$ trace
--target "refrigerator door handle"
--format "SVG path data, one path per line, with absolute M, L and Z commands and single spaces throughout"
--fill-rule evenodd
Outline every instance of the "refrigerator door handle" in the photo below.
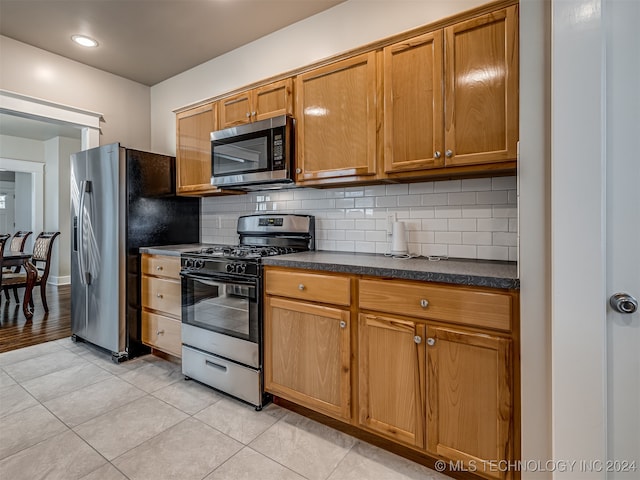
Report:
M 91 282 L 91 276 L 86 267 L 85 260 L 86 256 L 84 240 L 85 220 L 84 222 L 85 212 L 85 196 L 87 192 L 91 192 L 91 181 L 87 180 L 82 180 L 80 186 L 81 193 L 79 205 L 78 232 L 78 254 L 80 273 L 80 277 L 82 285 L 89 285 Z

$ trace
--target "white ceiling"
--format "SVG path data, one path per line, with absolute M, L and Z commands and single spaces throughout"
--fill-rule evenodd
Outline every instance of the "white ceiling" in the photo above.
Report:
M 150 86 L 273 32 L 343 2 L 345 0 L 0 0 L 0 34 L 97 68 Z M 89 49 L 77 45 L 70 40 L 73 34 L 89 35 L 100 43 L 97 48 Z
M 268 34 L 341 3 L 346 0 L 0 0 L 0 34 L 13 39 L 149 86 L 153 85 Z M 59 136 L 80 138 L 80 131 L 71 127 L 0 113 L 0 134 L 43 141 Z M 99 41 L 99 47 L 92 49 L 81 48 L 70 40 L 73 34 L 85 34 Z
M 58 124 L 47 121 L 42 121 L 30 118 L 26 118 L 10 114 L 0 112 L 0 134 L 9 136 L 18 137 L 41 141 L 45 141 L 57 137 L 63 137 L 79 139 L 81 136 L 81 130 L 67 125 Z

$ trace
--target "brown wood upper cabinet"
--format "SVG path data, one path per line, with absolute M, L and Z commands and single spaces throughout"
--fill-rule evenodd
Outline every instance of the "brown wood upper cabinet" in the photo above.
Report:
M 376 173 L 376 153 L 377 143 L 376 56 L 375 52 L 369 52 L 300 74 L 296 78 L 296 154 L 297 158 L 296 181 L 304 184 L 327 183 L 328 179 L 346 181 L 373 178 Z
M 507 8 L 447 27 L 444 31 L 445 41 L 445 165 L 450 166 L 490 163 L 516 159 L 518 132 L 519 79 L 518 70 L 518 5 Z
M 512 6 L 383 48 L 384 82 L 384 138 L 385 172 L 389 174 L 459 166 L 515 161 L 518 136 L 518 7 Z
M 180 112 L 176 116 L 176 172 L 177 194 L 183 196 L 211 196 L 243 193 L 238 191 L 223 190 L 211 185 L 211 148 L 210 133 L 217 129 L 217 119 L 218 105 L 214 102 Z
M 222 129 L 280 115 L 293 114 L 293 81 L 290 77 L 283 80 L 237 94 L 226 98 L 219 101 L 219 107 L 220 117 L 219 128 Z

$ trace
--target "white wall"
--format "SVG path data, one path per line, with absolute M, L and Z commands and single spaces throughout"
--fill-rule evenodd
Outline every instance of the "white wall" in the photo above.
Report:
M 151 87 L 151 150 L 175 156 L 175 115 L 171 112 L 175 109 L 311 63 L 391 35 L 417 27 L 488 2 L 481 0 L 400 0 L 374 1 L 350 0 L 319 14 L 299 22 L 221 56 Z
M 0 89 L 6 90 L 82 109 L 102 113 L 100 145 L 119 142 L 128 147 L 148 150 L 150 145 L 150 89 L 146 86 L 42 50 L 0 35 Z M 21 158 L 11 156 L 7 158 Z
M 43 163 L 45 162 L 44 153 L 44 144 L 40 141 L 24 138 L 4 135 L 0 135 L 0 158 L 5 158 Z
M 70 155 L 80 150 L 80 140 L 61 137 L 57 137 L 44 142 L 46 163 L 45 172 L 45 189 L 44 196 L 45 202 L 44 231 L 60 231 L 61 235 L 56 238 L 52 254 L 52 259 L 49 282 L 56 284 L 65 284 L 70 282 L 70 253 L 71 249 L 70 228 Z

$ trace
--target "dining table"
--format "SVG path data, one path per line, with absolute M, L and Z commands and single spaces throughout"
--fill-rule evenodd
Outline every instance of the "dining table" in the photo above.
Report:
M 33 309 L 30 305 L 32 292 L 37 278 L 37 268 L 30 262 L 32 255 L 33 254 L 24 252 L 8 252 L 1 256 L 0 257 L 0 286 L 2 286 L 2 268 L 20 266 L 24 267 L 26 272 L 26 284 L 22 307 L 25 318 L 29 321 L 33 316 Z

